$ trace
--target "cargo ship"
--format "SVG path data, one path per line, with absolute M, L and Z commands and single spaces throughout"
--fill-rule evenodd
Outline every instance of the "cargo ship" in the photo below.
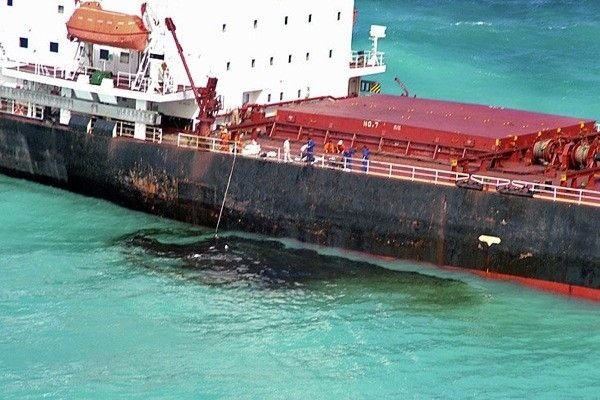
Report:
M 600 301 L 600 135 L 596 120 L 414 97 L 399 79 L 402 95 L 379 94 L 380 85 L 369 76 L 384 73 L 387 67 L 378 42 L 386 36 L 386 26 L 371 25 L 369 49 L 353 50 L 351 41 L 355 12 L 353 0 L 327 2 L 263 0 L 251 4 L 226 0 L 215 4 L 210 17 L 199 22 L 190 1 L 89 1 L 36 3 L 24 0 L 11 0 L 0 6 L 0 172 L 111 200 L 124 206 L 199 225 L 252 232 L 470 271 L 488 278 L 511 280 L 542 289 Z

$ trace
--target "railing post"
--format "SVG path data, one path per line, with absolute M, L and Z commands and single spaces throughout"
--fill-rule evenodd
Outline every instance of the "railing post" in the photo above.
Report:
M 392 163 L 389 163 L 389 177 L 392 177 Z

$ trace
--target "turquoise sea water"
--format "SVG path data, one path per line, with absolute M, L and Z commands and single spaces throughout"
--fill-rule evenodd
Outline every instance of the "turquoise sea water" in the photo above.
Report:
M 419 97 L 437 98 L 518 108 L 564 115 L 600 119 L 600 42 L 597 38 L 600 25 L 600 2 L 592 0 L 357 0 L 358 24 L 355 30 L 355 43 L 366 49 L 369 45 L 368 34 L 370 24 L 387 25 L 387 38 L 380 40 L 380 49 L 385 52 L 389 72 L 380 79 L 384 91 L 401 94 L 400 88 L 392 79 L 397 76 Z
M 214 244 L 208 231 L 126 210 L 100 200 L 81 197 L 51 188 L 0 176 L 0 399 L 77 398 L 176 398 L 181 399 L 228 398 L 279 399 L 298 398 L 503 398 L 600 398 L 600 308 L 598 304 L 542 293 L 512 284 L 482 280 L 469 274 L 441 271 L 425 265 L 378 259 L 338 250 L 309 247 L 293 242 L 230 233 Z M 398 90 L 392 78 L 397 75 L 419 96 L 479 102 L 596 118 L 600 117 L 597 28 L 600 15 L 600 4 L 592 1 L 406 1 L 360 0 L 357 37 L 365 36 L 370 23 L 388 24 L 388 37 L 381 42 L 390 70 L 381 80 L 388 93 Z
M 600 392 L 600 307 L 596 304 L 528 290 L 517 285 L 481 280 L 472 276 L 399 261 L 385 261 L 331 249 L 307 249 L 294 242 L 280 243 L 261 238 L 224 237 L 220 243 L 202 240 L 212 236 L 203 230 L 122 209 L 100 200 L 85 198 L 31 183 L 0 177 L 0 328 L 0 398 L 259 398 L 595 398 Z

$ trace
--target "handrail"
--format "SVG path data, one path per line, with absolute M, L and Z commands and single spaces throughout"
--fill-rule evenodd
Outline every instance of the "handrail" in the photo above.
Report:
M 133 138 L 134 137 L 135 129 L 135 125 L 131 123 L 124 121 L 117 121 L 116 126 L 116 132 L 117 136 L 129 137 Z
M 230 153 L 238 150 L 238 146 L 242 146 L 239 150 L 242 156 L 253 157 L 264 157 L 272 160 L 283 161 L 283 157 L 280 148 L 275 146 L 258 146 L 257 150 L 246 150 L 246 146 L 237 142 L 224 141 L 218 138 L 205 137 L 192 134 L 178 133 L 177 142 L 177 146 L 180 147 L 191 148 L 201 150 L 206 150 L 219 153 Z
M 391 178 L 407 179 L 413 181 L 417 181 L 430 182 L 436 184 L 454 185 L 457 181 L 469 178 L 469 174 L 465 173 L 443 170 L 421 167 L 410 165 L 368 160 L 364 161 L 359 159 L 351 159 L 350 169 L 348 165 L 349 159 L 343 159 L 343 169 L 352 171 L 355 167 L 356 170 L 367 174 L 383 176 Z
M 522 188 L 527 188 L 535 197 L 547 199 L 554 201 L 572 202 L 580 205 L 585 204 L 589 205 L 600 206 L 600 192 L 586 189 L 581 189 L 558 186 L 539 183 L 516 180 L 511 182 L 514 186 Z
M 384 52 L 379 51 L 375 53 L 369 50 L 370 51 L 352 51 L 351 55 L 350 66 L 352 68 L 362 68 L 378 66 L 384 66 Z
M 496 188 L 500 188 L 509 186 L 512 180 L 504 178 L 494 177 L 479 175 L 472 174 L 469 178 L 470 182 L 475 182 L 485 186 L 492 186 Z
M 17 64 L 6 68 L 21 72 L 57 79 L 75 81 L 78 75 L 90 75 L 96 71 L 101 71 L 99 68 L 87 66 L 75 66 L 72 68 L 68 68 L 37 63 L 22 62 L 20 61 L 9 59 L 11 63 Z M 146 76 L 141 80 L 141 84 L 139 88 L 134 88 L 132 84 L 137 74 L 135 74 L 124 71 L 118 71 L 112 78 L 116 87 L 121 88 L 136 92 L 147 92 L 150 85 L 150 79 Z M 187 90 L 185 87 L 179 88 L 174 82 L 173 78 L 170 74 L 166 79 L 160 80 L 157 89 L 160 94 L 165 94 L 181 92 Z
M 347 172 L 364 174 L 404 180 L 416 181 L 439 185 L 454 186 L 460 182 L 475 182 L 481 184 L 486 191 L 492 191 L 500 193 L 506 188 L 528 189 L 534 198 L 600 207 L 600 191 L 571 188 L 547 184 L 465 173 L 411 165 L 369 160 L 363 161 L 357 157 L 352 159 L 344 158 L 340 159 L 327 154 L 315 156 L 315 161 L 311 164 L 317 167 L 342 170 Z M 229 153 L 236 150 L 236 144 L 225 145 L 219 138 L 202 137 L 195 135 L 178 133 L 177 147 L 185 147 L 221 153 Z M 279 147 L 262 146 L 259 154 L 246 154 L 241 150 L 241 156 L 252 157 L 261 157 L 268 161 L 277 162 L 284 162 L 282 153 Z M 297 163 L 306 163 L 297 157 L 290 162 Z
M 147 126 L 146 129 L 146 140 L 150 140 L 154 143 L 162 143 L 163 135 L 162 128 L 153 127 L 151 126 Z
M 128 137 L 132 138 L 135 137 L 135 124 L 127 121 L 116 121 L 116 135 L 119 137 Z M 145 136 L 146 140 L 150 141 L 154 143 L 162 143 L 163 137 L 163 133 L 162 128 L 153 126 L 146 126 Z
M 44 120 L 44 107 L 30 102 L 24 102 L 11 99 L 0 98 L 0 113 L 8 114 L 40 120 Z

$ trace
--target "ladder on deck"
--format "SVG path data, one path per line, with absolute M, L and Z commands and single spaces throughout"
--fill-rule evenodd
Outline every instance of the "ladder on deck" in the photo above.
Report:
M 88 53 L 86 49 L 86 44 L 83 42 L 79 42 L 74 57 L 74 64 L 77 66 L 73 70 L 68 73 L 67 79 L 71 80 L 75 80 L 77 77 L 77 75 L 82 66 L 82 61 L 85 57 L 89 57 Z
M 143 89 L 143 85 L 144 79 L 147 75 L 148 70 L 149 66 L 149 53 L 150 52 L 146 51 L 142 53 L 142 58 L 140 62 L 138 70 L 134 79 L 131 85 L 130 89 L 138 91 Z

